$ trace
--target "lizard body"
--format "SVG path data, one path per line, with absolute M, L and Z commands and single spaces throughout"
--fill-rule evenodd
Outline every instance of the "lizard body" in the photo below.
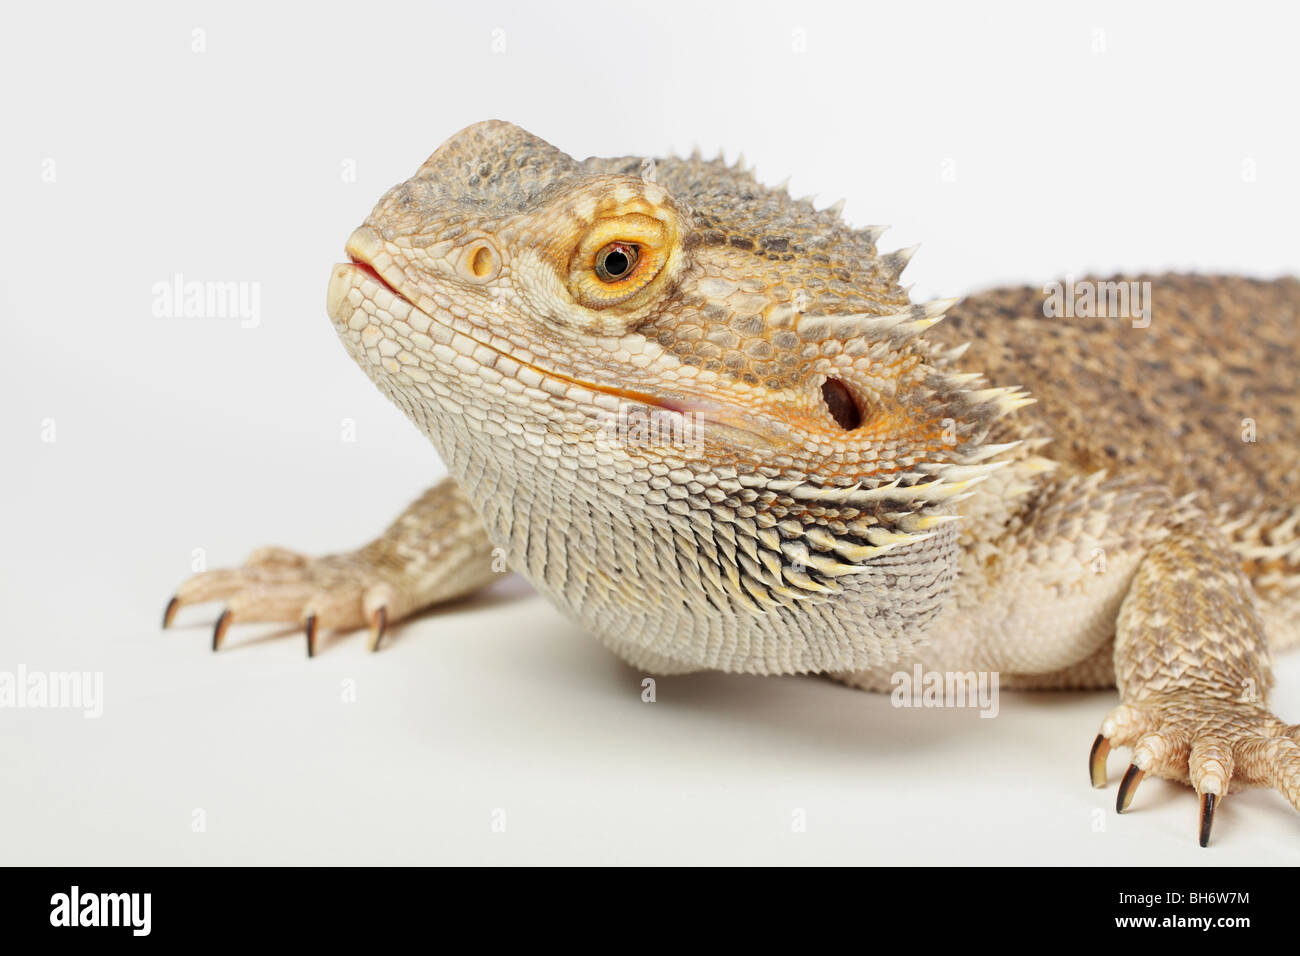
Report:
M 821 672 L 858 686 L 885 690 L 897 670 L 998 671 L 1008 687 L 1119 687 L 1123 703 L 1104 720 L 1090 766 L 1100 786 L 1110 745 L 1135 747 L 1120 795 L 1122 810 L 1145 771 L 1190 782 L 1201 796 L 1204 844 L 1217 800 L 1233 785 L 1272 785 L 1300 807 L 1300 732 L 1268 712 L 1269 648 L 1296 642 L 1300 588 L 1300 491 L 1296 448 L 1299 282 L 1192 276 L 1146 276 L 1150 319 L 1045 317 L 1043 289 L 1002 289 L 955 302 L 912 303 L 899 280 L 911 251 L 878 252 L 879 229 L 860 229 L 716 160 L 574 159 L 511 124 L 488 121 L 454 135 L 406 182 L 389 191 L 347 243 L 351 261 L 334 269 L 327 308 L 348 354 L 436 445 L 452 476 L 420 498 L 381 536 L 360 551 L 316 559 L 268 548 L 240 568 L 197 575 L 168 607 L 224 598 L 213 646 L 233 620 L 304 620 L 311 645 L 317 627 L 370 627 L 374 647 L 387 624 L 488 583 L 494 547 L 542 593 L 631 664 L 661 674 L 707 669 L 766 674 Z

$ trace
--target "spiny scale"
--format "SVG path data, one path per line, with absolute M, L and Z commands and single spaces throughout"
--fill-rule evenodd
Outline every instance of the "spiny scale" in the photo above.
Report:
M 896 278 L 903 272 L 919 248 L 919 244 L 896 250 L 880 258 L 881 265 L 889 275 Z
M 943 319 L 946 312 L 959 302 L 961 298 L 945 298 L 917 304 L 901 312 L 881 315 L 865 314 L 806 314 L 799 317 L 797 329 L 803 339 L 817 341 L 830 338 L 845 342 L 863 339 L 872 339 L 890 332 L 891 338 L 901 335 L 905 339 L 921 333 Z

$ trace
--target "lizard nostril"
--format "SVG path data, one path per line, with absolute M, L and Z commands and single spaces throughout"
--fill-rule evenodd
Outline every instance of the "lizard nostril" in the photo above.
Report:
M 494 270 L 494 255 L 488 247 L 482 246 L 473 253 L 470 264 L 471 270 L 476 277 L 484 278 L 490 275 Z
M 828 379 L 821 387 L 823 399 L 827 409 L 831 416 L 841 428 L 847 431 L 855 429 L 862 423 L 863 417 L 862 412 L 849 389 L 840 380 Z
M 461 278 L 471 283 L 480 284 L 490 281 L 496 277 L 501 267 L 501 259 L 494 246 L 487 240 L 479 240 L 457 251 L 454 255 L 455 270 Z

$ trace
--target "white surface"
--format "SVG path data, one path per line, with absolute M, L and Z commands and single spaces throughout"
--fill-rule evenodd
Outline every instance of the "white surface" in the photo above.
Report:
M 6 104 L 1 168 L 0 309 L 3 319 L 0 669 L 103 671 L 105 714 L 0 709 L 0 846 L 8 863 L 556 861 L 1274 863 L 1300 860 L 1300 818 L 1272 792 L 1235 794 L 1221 807 L 1211 850 L 1195 846 L 1196 803 L 1189 791 L 1150 779 L 1122 819 L 1112 811 L 1121 757 L 1104 794 L 1086 786 L 1086 751 L 1113 694 L 1006 695 L 994 721 L 967 711 L 894 710 L 886 699 L 811 678 L 762 679 L 709 675 L 660 679 L 656 704 L 640 702 L 640 679 L 518 583 L 398 628 L 384 653 L 367 656 L 360 637 L 332 636 L 309 662 L 300 637 L 259 640 L 270 628 L 235 628 L 223 654 L 206 651 L 213 608 L 185 610 L 174 633 L 157 631 L 163 603 L 202 547 L 212 567 L 235 562 L 263 542 L 319 551 L 361 543 L 442 470 L 434 452 L 343 354 L 322 310 L 326 279 L 347 235 L 384 189 L 408 175 L 448 135 L 478 118 L 510 118 L 576 154 L 741 149 L 762 177 L 847 203 L 852 222 L 894 222 L 893 243 L 927 242 L 908 272 L 920 297 L 1092 269 L 1207 268 L 1270 275 L 1298 268 L 1292 222 L 1300 205 L 1300 133 L 1292 118 L 1295 24 L 1254 6 L 1145 9 L 1091 4 L 1075 9 L 843 5 L 574 4 L 564 15 L 488 3 L 413 10 L 349 3 L 290 15 L 262 5 L 9 10 L 0 45 Z M 154 318 L 151 287 L 179 272 L 192 279 L 260 282 L 262 321 Z M 1300 718 L 1300 660 L 1281 665 L 1277 711 Z M 207 53 L 191 53 L 192 29 L 206 29 Z M 807 833 L 790 832 L 794 809 L 806 811 Z M 356 422 L 357 441 L 341 442 L 342 419 Z M 494 809 L 506 810 L 506 833 L 491 832 Z M 207 832 L 191 831 L 193 810 L 206 811 Z M 340 181 L 345 160 L 356 160 L 357 182 Z M 342 702 L 342 681 L 355 680 L 357 702 Z M 493 29 L 505 30 L 506 52 L 492 53 Z M 44 420 L 54 419 L 57 441 L 40 441 Z M 1102 29 L 1108 52 L 1090 52 Z

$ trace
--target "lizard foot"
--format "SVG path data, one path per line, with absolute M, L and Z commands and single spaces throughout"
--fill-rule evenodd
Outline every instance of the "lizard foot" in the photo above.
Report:
M 164 629 L 170 626 L 179 607 L 224 599 L 226 606 L 214 625 L 211 649 L 218 650 L 231 623 L 266 622 L 302 623 L 306 635 L 308 656 L 314 656 L 318 629 L 356 629 L 369 625 L 369 650 L 377 651 L 387 625 L 414 610 L 364 550 L 317 558 L 270 546 L 256 550 L 241 567 L 202 572 L 185 581 L 167 604 L 163 620 Z
M 1188 690 L 1150 696 L 1137 703 L 1120 705 L 1107 715 L 1090 753 L 1090 775 L 1094 787 L 1102 788 L 1107 784 L 1106 759 L 1112 746 L 1133 747 L 1132 761 L 1118 789 L 1117 812 L 1127 811 L 1140 781 L 1147 773 L 1192 785 L 1200 800 L 1199 842 L 1202 847 L 1208 845 L 1215 808 L 1228 790 L 1254 786 L 1274 787 L 1300 810 L 1300 725 L 1289 726 L 1258 703 L 1204 697 Z

